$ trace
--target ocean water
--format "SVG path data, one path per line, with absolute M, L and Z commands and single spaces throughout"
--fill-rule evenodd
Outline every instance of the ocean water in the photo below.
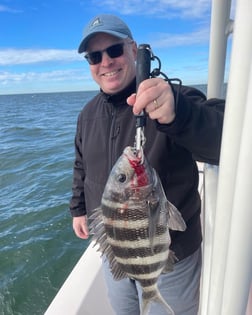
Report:
M 0 96 L 0 315 L 30 315 L 43 314 L 65 279 L 84 251 L 89 242 L 78 239 L 72 231 L 71 220 L 68 208 L 71 192 L 72 170 L 74 155 L 74 138 L 77 116 L 83 105 L 96 93 L 92 92 L 81 92 L 77 93 L 59 93 Z
M 72 231 L 71 220 L 68 208 L 71 192 L 72 170 L 74 155 L 74 138 L 77 116 L 83 106 L 96 92 L 69 92 L 67 93 L 51 93 L 19 95 L 0 95 L 0 315 L 39 315 L 43 314 L 76 263 L 87 247 L 89 242 L 77 238 Z M 206 91 L 206 86 L 202 85 L 199 89 Z

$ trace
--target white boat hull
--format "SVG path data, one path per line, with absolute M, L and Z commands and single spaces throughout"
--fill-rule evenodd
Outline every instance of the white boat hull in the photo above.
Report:
M 91 241 L 91 243 L 82 256 L 72 271 L 56 296 L 45 313 L 45 315 L 94 315 L 98 314 L 109 315 L 115 315 L 108 301 L 106 293 L 106 288 L 103 277 L 101 263 L 100 253 L 93 247 L 94 245 Z

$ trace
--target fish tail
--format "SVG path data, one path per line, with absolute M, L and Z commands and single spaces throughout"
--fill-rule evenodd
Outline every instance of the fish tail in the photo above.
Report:
M 140 315 L 147 315 L 148 310 L 149 310 L 151 300 L 152 301 L 161 304 L 163 307 L 167 312 L 167 314 L 171 315 L 175 315 L 174 311 L 173 310 L 170 305 L 166 302 L 160 293 L 158 289 L 156 289 L 154 293 L 154 290 L 153 293 L 151 297 L 150 296 L 150 292 L 143 292 L 142 297 L 142 302 Z
M 150 301 L 148 299 L 144 299 L 143 297 L 141 308 L 140 315 L 147 315 L 147 314 L 149 307 Z

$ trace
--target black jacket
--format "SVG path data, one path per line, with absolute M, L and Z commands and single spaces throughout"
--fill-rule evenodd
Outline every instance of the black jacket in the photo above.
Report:
M 172 243 L 171 247 L 179 259 L 183 259 L 199 248 L 202 239 L 200 217 L 201 202 L 198 191 L 198 170 L 195 160 L 218 165 L 219 158 L 224 108 L 224 101 L 215 99 L 206 101 L 205 96 L 199 91 L 193 88 L 182 86 L 173 86 L 174 94 L 178 101 L 176 107 L 176 118 L 172 123 L 162 125 L 157 122 L 147 118 L 145 132 L 146 140 L 144 151 L 151 164 L 159 174 L 168 199 L 180 210 L 187 225 L 186 232 L 171 231 Z M 126 146 L 133 146 L 135 140 L 136 120 L 132 112 L 132 107 L 127 105 L 126 98 L 135 91 L 135 81 L 126 89 L 117 95 L 111 96 L 101 92 L 90 101 L 83 109 L 79 115 L 75 140 L 75 148 L 76 156 L 74 165 L 73 184 L 73 193 L 70 204 L 70 209 L 72 216 L 80 216 L 99 206 L 104 188 L 111 169 Z

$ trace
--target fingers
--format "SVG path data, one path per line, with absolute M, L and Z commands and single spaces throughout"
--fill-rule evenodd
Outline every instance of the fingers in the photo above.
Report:
M 79 217 L 74 217 L 73 220 L 73 229 L 77 237 L 84 239 L 87 239 L 89 236 L 89 230 L 87 224 L 86 216 L 81 216 Z
M 133 112 L 136 116 L 142 112 L 143 108 L 151 119 L 156 119 L 159 123 L 166 124 L 171 122 L 175 119 L 174 100 L 172 90 L 169 84 L 160 78 L 152 78 L 144 81 L 140 84 L 138 89 L 137 94 L 132 94 L 127 100 L 129 105 L 133 106 Z
M 136 93 L 134 93 L 127 98 L 127 103 L 132 106 L 135 104 L 136 100 Z

